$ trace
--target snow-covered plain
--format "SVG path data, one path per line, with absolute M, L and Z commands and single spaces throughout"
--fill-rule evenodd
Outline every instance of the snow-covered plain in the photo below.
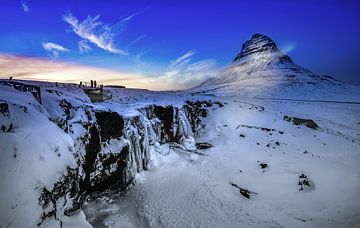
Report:
M 250 100 L 239 99 L 228 103 L 225 107 L 212 112 L 206 120 L 206 127 L 197 141 L 211 143 L 215 147 L 202 151 L 198 154 L 170 148 L 170 153 L 165 156 L 152 151 L 151 158 L 152 165 L 150 170 L 138 174 L 134 185 L 125 194 L 112 194 L 90 200 L 84 207 L 88 220 L 96 227 L 117 227 L 119 223 L 126 227 L 360 227 L 360 202 L 357 198 L 360 192 L 360 124 L 359 119 L 360 105 L 348 104 Z M 321 127 L 316 130 L 303 126 L 297 126 L 282 119 L 284 115 L 313 119 Z M 299 191 L 298 181 L 301 174 L 305 174 L 313 184 L 313 189 Z M 257 194 L 248 199 L 239 194 L 239 190 L 230 185 L 230 181 Z M 244 125 L 253 126 L 276 130 L 268 132 L 257 128 L 240 127 Z M 259 163 L 266 163 L 269 168 L 261 169 Z
M 5 86 L 1 86 L 1 99 L 9 102 L 14 125 L 12 131 L 0 133 L 2 183 L 1 188 L 1 225 L 5 227 L 27 227 L 30 221 L 38 222 L 42 209 L 38 202 L 41 186 L 51 186 L 65 170 L 66 166 L 76 167 L 73 150 L 83 153 L 74 136 L 86 133 L 79 126 L 75 132 L 67 134 L 48 118 L 60 118 L 63 113 L 54 102 L 65 98 L 73 104 L 89 105 L 93 109 L 103 110 L 110 109 L 126 116 L 135 115 L 139 109 L 149 104 L 170 105 L 180 105 L 186 99 L 202 100 L 211 99 L 226 104 L 221 108 L 210 108 L 208 116 L 201 121 L 205 126 L 199 132 L 196 141 L 211 143 L 214 147 L 204 150 L 188 151 L 163 144 L 156 143 L 150 146 L 150 169 L 137 174 L 133 185 L 124 192 L 108 192 L 93 195 L 83 204 L 83 212 L 62 219 L 62 226 L 89 226 L 85 219 L 95 227 L 293 227 L 360 227 L 360 202 L 357 198 L 360 192 L 360 105 L 355 103 L 312 102 L 247 98 L 234 94 L 228 96 L 223 93 L 191 95 L 192 91 L 172 93 L 125 89 L 111 89 L 114 98 L 106 102 L 91 103 L 80 88 L 58 88 L 51 84 L 34 83 L 42 88 L 42 106 L 29 94 Z M 319 125 L 319 129 L 312 129 L 302 125 L 298 126 L 283 119 L 285 115 L 314 120 Z M 299 177 L 305 173 L 312 187 L 299 192 Z M 255 193 L 248 199 L 241 195 L 238 189 L 230 185 L 230 181 Z M 42 226 L 59 226 L 58 222 L 46 219 Z M 79 112 L 70 120 L 75 123 L 85 117 Z M 55 90 L 62 94 L 58 97 L 45 90 Z M 2 124 L 8 126 L 7 118 L 1 117 Z M 26 112 L 20 111 L 24 107 L 28 107 Z M 263 170 L 260 164 L 268 164 Z

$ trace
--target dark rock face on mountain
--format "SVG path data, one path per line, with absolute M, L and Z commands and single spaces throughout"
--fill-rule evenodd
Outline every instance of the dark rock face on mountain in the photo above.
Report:
M 235 62 L 246 58 L 247 57 L 251 58 L 255 58 L 256 54 L 263 55 L 261 54 L 268 53 L 274 55 L 273 58 L 272 62 L 279 64 L 293 64 L 292 60 L 291 59 L 288 55 L 282 53 L 278 48 L 275 42 L 269 37 L 265 35 L 260 34 L 256 34 L 251 37 L 251 39 L 246 41 L 242 46 L 241 52 L 235 58 L 233 62 Z
M 251 37 L 251 39 L 246 41 L 242 46 L 241 53 L 240 51 L 239 55 L 233 60 L 236 61 L 246 56 L 256 53 L 258 53 L 266 51 L 275 51 L 273 52 L 279 51 L 277 46 L 273 40 L 267 36 L 260 34 L 256 34 Z

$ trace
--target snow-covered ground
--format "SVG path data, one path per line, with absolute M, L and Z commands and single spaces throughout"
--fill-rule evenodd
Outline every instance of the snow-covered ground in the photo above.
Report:
M 1 87 L 1 100 L 9 104 L 9 115 L 2 113 L 1 124 L 6 128 L 0 135 L 2 185 L 1 190 L 1 225 L 5 227 L 23 227 L 40 222 L 39 217 L 43 210 L 37 201 L 43 187 L 51 188 L 67 167 L 76 167 L 76 157 L 85 153 L 78 138 L 86 133 L 79 123 L 86 120 L 83 107 L 100 110 L 111 110 L 125 116 L 136 116 L 140 109 L 150 104 L 181 106 L 186 99 L 203 100 L 211 99 L 226 104 L 221 108 L 210 108 L 208 116 L 201 121 L 206 125 L 198 134 L 196 141 L 211 143 L 213 147 L 205 150 L 187 151 L 164 144 L 155 143 L 150 146 L 150 169 L 137 174 L 133 185 L 125 192 L 108 192 L 90 197 L 83 205 L 83 210 L 70 217 L 58 214 L 64 227 L 78 227 L 89 226 L 86 220 L 95 227 L 290 227 L 360 227 L 360 203 L 357 199 L 360 191 L 360 105 L 355 103 L 312 102 L 271 99 L 244 98 L 242 93 L 231 93 L 227 90 L 192 96 L 190 92 L 153 92 L 145 90 L 110 89 L 114 97 L 106 102 L 91 103 L 81 89 L 68 87 L 59 88 L 52 84 L 28 82 L 40 86 L 42 93 L 42 105 L 28 92 L 21 92 L 5 85 Z M 58 105 L 64 99 L 71 103 L 76 112 L 70 111 L 70 122 L 74 131 L 65 132 L 49 119 L 60 120 L 67 114 Z M 284 120 L 284 115 L 313 120 L 318 124 L 319 129 L 312 129 L 302 125 L 298 126 Z M 240 194 L 239 189 L 229 184 L 232 183 L 258 194 L 250 194 L 250 200 Z M 299 181 L 303 173 L 310 184 L 300 191 Z M 43 221 L 42 226 L 47 227 L 59 226 L 58 222 L 52 219 Z M 348 100 L 359 101 L 350 94 Z
M 212 112 L 206 120 L 206 129 L 197 141 L 210 142 L 214 147 L 203 151 L 199 154 L 173 149 L 165 157 L 152 150 L 151 159 L 152 165 L 150 170 L 138 174 L 134 185 L 124 194 L 111 194 L 90 200 L 84 207 L 85 214 L 92 225 L 96 227 L 137 227 L 352 227 L 360 227 L 360 202 L 358 198 L 360 187 L 360 105 L 348 104 L 250 100 L 239 99 L 230 102 L 223 108 Z M 313 119 L 320 127 L 316 130 L 303 126 L 297 126 L 282 119 L 284 115 Z M 299 178 L 300 174 L 305 174 L 311 183 L 311 188 L 299 191 Z M 257 193 L 248 199 L 241 195 L 238 189 L 230 185 L 231 182 Z M 260 168 L 260 163 L 269 165 L 264 169 Z M 273 131 L 260 130 L 262 128 L 274 129 Z M 261 128 L 249 128 L 244 125 Z

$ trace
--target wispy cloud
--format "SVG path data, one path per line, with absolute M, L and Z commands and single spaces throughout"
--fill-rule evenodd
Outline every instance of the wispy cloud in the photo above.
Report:
M 128 49 L 136 43 L 138 42 L 146 37 L 147 36 L 143 34 L 143 35 L 140 36 L 131 41 L 126 47 L 126 49 Z
M 287 54 L 293 51 L 296 47 L 296 45 L 291 43 L 289 44 L 287 44 L 280 48 L 281 51 L 285 54 Z
M 42 43 L 42 46 L 52 57 L 57 58 L 61 52 L 67 52 L 70 50 L 62 46 L 55 43 L 49 42 L 45 42 L 47 43 Z
M 78 42 L 78 45 L 80 53 L 86 53 L 91 50 L 93 49 L 91 48 L 86 40 L 82 40 Z
M 125 17 L 113 25 L 105 24 L 99 20 L 100 15 L 94 16 L 94 17 L 89 15 L 85 20 L 79 21 L 76 17 L 69 13 L 63 16 L 63 20 L 69 24 L 72 31 L 81 38 L 85 41 L 78 45 L 81 51 L 89 51 L 90 46 L 86 42 L 91 43 L 104 50 L 112 53 L 124 55 L 129 55 L 126 51 L 120 48 L 115 46 L 115 37 L 125 28 L 127 23 L 133 18 L 141 12 Z
M 124 24 L 125 24 L 131 20 L 136 16 L 137 16 L 143 12 L 144 11 L 141 11 L 137 12 L 133 14 L 126 17 L 125 17 L 115 24 L 115 25 Z
M 143 60 L 143 56 L 149 52 L 149 50 L 143 50 L 139 52 L 131 56 L 130 55 L 130 60 L 134 63 L 135 63 L 137 68 L 142 68 L 143 70 L 146 66 L 147 67 L 151 65 L 148 61 Z
M 27 4 L 29 1 L 30 0 L 21 0 L 20 3 L 22 7 L 24 12 L 27 13 L 31 12 L 30 11 L 30 10 Z
M 176 68 L 183 67 L 183 66 L 188 64 L 192 59 L 190 58 L 196 53 L 192 50 L 179 57 L 175 60 L 171 62 L 170 67 L 171 68 Z
M 215 75 L 218 71 L 216 66 L 217 62 L 213 59 L 206 59 L 197 61 L 193 61 L 192 57 L 197 53 L 191 50 L 171 62 L 169 66 L 167 71 L 159 78 L 169 83 L 177 84 L 181 88 L 187 88 L 195 85 Z

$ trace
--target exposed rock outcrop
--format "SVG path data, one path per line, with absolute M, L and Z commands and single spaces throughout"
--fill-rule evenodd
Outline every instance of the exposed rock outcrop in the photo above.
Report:
M 1 80 L 0 82 L 1 84 L 9 86 L 19 91 L 23 92 L 27 92 L 31 93 L 36 100 L 41 104 L 42 103 L 41 98 L 41 91 L 39 86 L 32 85 L 26 84 L 19 82 L 5 80 Z
M 140 109 L 138 115 L 125 117 L 114 111 L 107 111 L 87 109 L 88 122 L 80 124 L 86 131 L 81 141 L 85 152 L 82 156 L 77 154 L 79 167 L 75 170 L 69 169 L 59 180 L 52 189 L 43 188 L 39 201 L 44 210 L 41 221 L 46 217 L 53 216 L 58 219 L 63 214 L 67 215 L 79 209 L 84 198 L 87 194 L 112 189 L 125 189 L 132 183 L 136 173 L 148 169 L 150 157 L 150 146 L 160 143 L 169 143 L 187 150 L 192 151 L 199 148 L 199 144 L 195 145 L 194 133 L 200 129 L 202 124 L 202 118 L 207 117 L 208 109 L 214 105 L 209 101 L 187 101 L 183 107 L 170 106 L 150 105 Z M 59 105 L 63 110 L 64 114 L 59 118 L 54 118 L 55 122 L 66 132 L 71 133 L 78 122 L 72 122 L 76 112 L 83 112 L 84 110 L 72 105 L 67 101 L 61 99 Z M 221 103 L 217 102 L 216 107 L 223 107 Z M 66 201 L 66 207 L 59 205 Z M 202 145 L 209 147 L 206 143 Z
M 80 209 L 82 202 L 82 198 L 80 192 L 80 188 L 78 184 L 78 169 L 73 169 L 68 167 L 66 171 L 58 181 L 54 185 L 52 189 L 43 188 L 41 194 L 39 198 L 39 203 L 43 208 L 43 213 L 39 222 L 39 226 L 45 218 L 53 216 L 57 219 L 59 219 L 63 216 L 70 216 L 75 212 Z
M 314 129 L 318 129 L 318 125 L 314 121 L 310 119 L 306 119 L 295 117 L 284 116 L 284 118 L 283 119 L 289 122 L 291 122 L 295 125 L 304 125 L 309 128 Z
M 276 44 L 272 39 L 265 35 L 259 34 L 254 34 L 251 38 L 251 39 L 246 41 L 242 46 L 241 52 L 238 55 L 234 60 L 235 61 L 239 60 L 244 57 L 257 53 L 266 52 L 266 51 L 275 52 L 279 52 L 278 48 Z M 290 58 L 287 59 L 291 62 Z
M 9 106 L 7 102 L 5 101 L 0 100 L 0 115 L 2 115 L 2 118 L 0 120 L 0 130 L 3 132 L 8 132 L 12 129 L 12 125 L 9 120 L 8 122 L 10 116 L 9 115 Z

